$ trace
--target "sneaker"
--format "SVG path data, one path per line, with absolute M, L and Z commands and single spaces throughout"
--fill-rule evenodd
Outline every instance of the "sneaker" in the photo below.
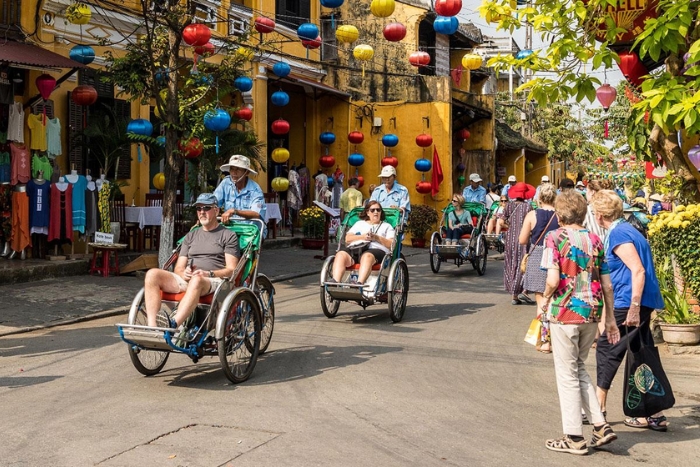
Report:
M 612 442 L 617 439 L 617 436 L 612 429 L 609 424 L 605 423 L 605 424 L 593 430 L 592 437 L 590 442 L 590 446 L 596 448 L 601 447 Z
M 547 449 L 558 452 L 564 452 L 579 455 L 584 455 L 588 454 L 588 447 L 586 441 L 582 440 L 577 442 L 573 441 L 567 434 L 563 438 L 557 439 L 550 439 L 546 441 L 545 445 Z
M 169 327 L 173 329 L 177 329 L 179 327 L 174 319 L 175 318 L 169 318 Z

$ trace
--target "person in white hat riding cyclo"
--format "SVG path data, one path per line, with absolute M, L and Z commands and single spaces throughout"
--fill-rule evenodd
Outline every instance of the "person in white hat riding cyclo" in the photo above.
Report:
M 539 194 L 542 187 L 546 185 L 550 184 L 550 178 L 546 175 L 545 175 L 541 177 L 541 184 L 536 188 L 536 192 L 534 198 L 532 198 L 536 201 L 540 200 L 539 199 Z
M 517 181 L 515 175 L 510 175 L 508 178 L 508 182 L 503 188 L 501 194 L 503 196 L 508 196 L 508 193 L 511 187 L 515 185 Z
M 469 175 L 470 184 L 464 188 L 462 195 L 466 202 L 472 202 L 485 203 L 487 192 L 485 188 L 481 184 L 482 180 L 478 173 L 473 173 Z
M 231 176 L 225 178 L 215 189 L 214 194 L 218 200 L 219 206 L 223 208 L 222 219 L 223 223 L 227 223 L 232 217 L 238 219 L 260 219 L 265 220 L 266 209 L 263 191 L 257 183 L 249 178 L 249 173 L 256 174 L 258 173 L 250 168 L 250 159 L 242 155 L 232 155 L 228 163 L 220 166 L 221 172 L 228 172 Z M 266 229 L 262 234 L 266 236 Z
M 383 208 L 399 208 L 405 211 L 407 216 L 411 209 L 409 193 L 406 187 L 396 182 L 396 171 L 393 166 L 388 165 L 383 167 L 379 176 L 383 184 L 375 188 L 371 195 L 370 200 L 378 201 Z

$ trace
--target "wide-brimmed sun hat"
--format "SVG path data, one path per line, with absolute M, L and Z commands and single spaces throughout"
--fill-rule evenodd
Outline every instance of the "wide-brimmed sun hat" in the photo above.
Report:
M 525 199 L 529 199 L 533 198 L 536 192 L 536 188 L 535 187 L 524 182 L 519 182 L 514 185 L 508 190 L 508 197 L 512 199 L 517 198 Z
M 235 167 L 242 168 L 250 172 L 254 175 L 258 173 L 251 168 L 250 160 L 248 157 L 241 155 L 234 155 L 230 157 L 228 164 L 225 164 L 220 167 L 220 170 L 224 172 L 230 172 L 231 167 Z

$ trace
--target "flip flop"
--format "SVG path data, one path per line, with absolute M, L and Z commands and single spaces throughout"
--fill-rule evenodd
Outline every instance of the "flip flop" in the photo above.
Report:
M 624 424 L 629 427 L 641 429 L 650 429 L 654 431 L 658 431 L 663 432 L 667 431 L 668 427 L 667 419 L 664 415 L 660 417 L 649 417 L 645 418 L 637 417 L 629 417 L 624 420 Z M 643 423 L 639 420 L 643 420 L 647 423 Z
M 625 425 L 629 427 L 642 429 L 646 429 L 650 428 L 645 418 L 629 417 L 624 420 L 624 425 Z M 644 423 L 643 423 L 639 420 L 643 420 L 646 422 Z

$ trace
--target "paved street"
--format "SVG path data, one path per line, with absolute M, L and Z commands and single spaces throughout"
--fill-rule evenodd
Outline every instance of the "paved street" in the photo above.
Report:
M 384 306 L 365 309 L 344 303 L 335 319 L 327 319 L 319 308 L 317 275 L 276 282 L 277 323 L 269 351 L 260 358 L 250 381 L 235 387 L 227 382 L 216 359 L 207 358 L 196 364 L 181 355 L 172 355 L 162 374 L 146 379 L 132 367 L 124 344 L 118 340 L 114 323 L 125 321 L 122 315 L 0 338 L 0 431 L 0 464 L 11 466 L 207 466 L 230 465 L 271 466 L 502 466 L 553 466 L 700 465 L 700 356 L 670 355 L 662 348 L 662 357 L 676 394 L 677 406 L 668 412 L 672 430 L 664 434 L 622 426 L 621 381 L 612 388 L 609 418 L 621 438 L 607 449 L 591 453 L 588 458 L 549 452 L 543 447 L 546 437 L 560 436 L 561 428 L 551 356 L 538 353 L 522 341 L 534 308 L 511 306 L 509 296 L 502 291 L 502 262 L 488 262 L 487 274 L 480 278 L 470 266 L 443 265 L 439 275 L 431 274 L 426 253 L 409 258 L 410 290 L 404 321 L 393 325 Z

